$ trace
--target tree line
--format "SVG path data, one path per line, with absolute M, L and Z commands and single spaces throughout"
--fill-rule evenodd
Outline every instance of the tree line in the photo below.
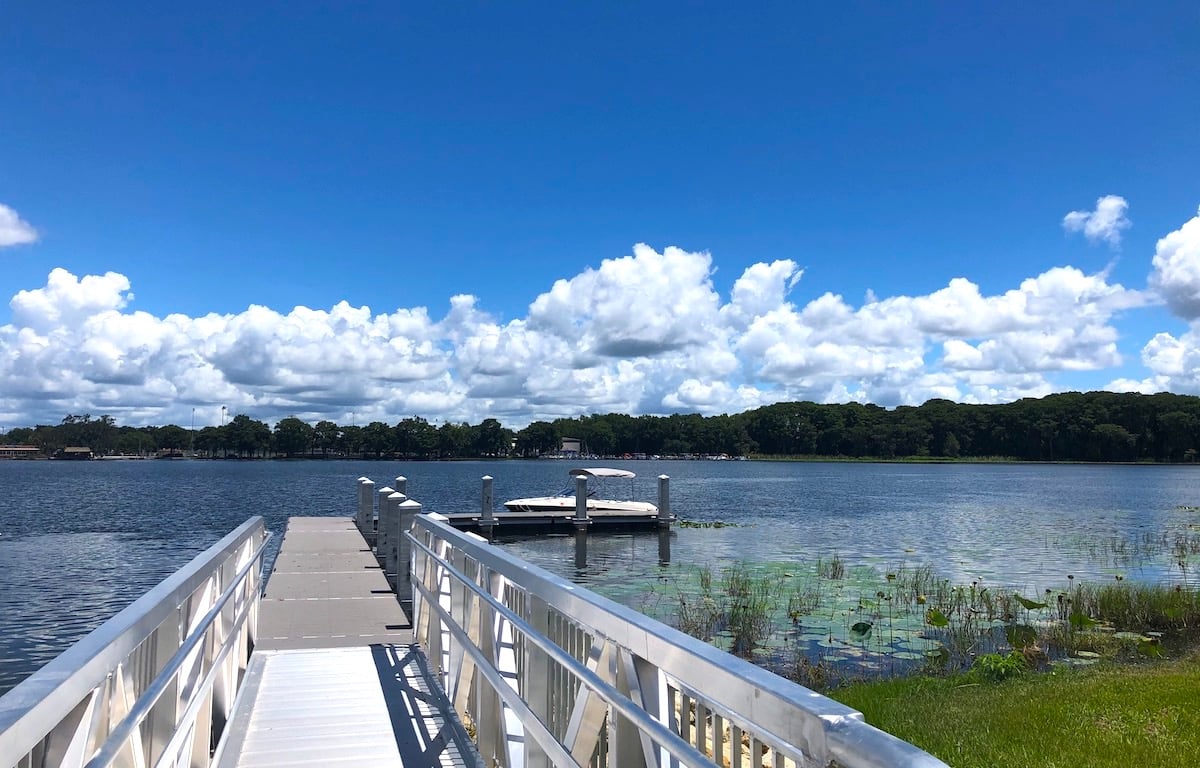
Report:
M 36 445 L 48 456 L 68 446 L 89 446 L 97 455 L 189 454 L 210 457 L 327 457 L 429 459 L 533 457 L 559 451 L 564 438 L 579 439 L 585 452 L 602 456 L 752 455 L 788 457 L 835 457 L 877 459 L 924 458 L 938 459 L 995 458 L 1036 461 L 1195 461 L 1200 450 L 1200 398 L 1166 393 L 1151 395 L 1102 392 L 1071 392 L 995 405 L 973 405 L 940 400 L 889 409 L 869 404 L 778 403 L 733 415 L 633 416 L 613 413 L 535 422 L 517 431 L 490 417 L 476 425 L 446 422 L 437 426 L 420 417 L 406 418 L 392 425 L 378 421 L 362 426 L 343 426 L 324 419 L 313 426 L 295 417 L 282 418 L 273 426 L 240 413 L 227 424 L 191 430 L 175 425 L 137 427 L 119 426 L 111 416 L 69 415 L 59 424 L 13 429 L 0 435 L 0 443 Z

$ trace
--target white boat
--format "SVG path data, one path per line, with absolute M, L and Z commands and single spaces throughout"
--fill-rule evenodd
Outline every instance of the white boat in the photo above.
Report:
M 586 504 L 589 517 L 620 516 L 635 516 L 639 517 L 654 516 L 658 515 L 658 507 L 652 503 L 627 500 L 599 498 L 600 489 L 591 485 L 593 479 L 603 482 L 618 479 L 632 479 L 636 477 L 635 472 L 610 468 L 580 468 L 570 470 L 568 474 L 573 477 L 587 477 L 589 482 Z M 574 515 L 576 508 L 575 488 L 571 487 L 556 495 L 516 499 L 505 502 L 504 506 L 509 513 L 521 513 L 543 515 Z

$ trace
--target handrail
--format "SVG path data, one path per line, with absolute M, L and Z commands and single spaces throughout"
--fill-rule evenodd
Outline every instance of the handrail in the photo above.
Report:
M 251 569 L 258 566 L 262 553 L 273 534 L 267 531 L 249 560 L 236 574 L 233 581 L 221 594 L 214 604 L 189 634 L 185 641 L 137 700 L 124 719 L 110 731 L 110 735 L 96 755 L 86 764 L 85 768 L 107 768 L 116 758 L 118 752 L 133 734 L 134 730 L 142 723 L 167 690 L 176 675 L 201 642 L 207 640 L 207 632 L 220 615 L 226 604 L 242 586 Z M 199 689 L 206 689 L 233 646 L 226 642 L 221 647 Z M 250 613 L 250 604 L 244 604 L 234 620 L 230 637 L 234 637 Z M 201 699 L 194 698 L 188 709 L 194 708 Z
M 462 582 L 465 587 L 493 604 L 494 610 L 510 622 L 516 630 L 604 698 L 606 702 L 646 732 L 653 732 L 655 742 L 664 745 L 673 757 L 702 762 L 706 759 L 695 747 L 652 717 L 616 688 L 538 632 L 515 613 L 497 601 L 465 575 L 448 563 L 441 561 L 447 572 Z M 466 643 L 464 650 L 482 664 L 487 664 L 480 649 L 470 644 L 468 633 L 454 623 L 451 614 L 434 599 L 434 595 L 418 582 L 414 586 L 426 599 L 426 604 L 444 620 L 450 633 Z M 562 748 L 541 722 L 528 723 L 534 727 L 533 735 L 546 751 L 558 751 Z M 497 690 L 510 707 L 521 700 L 514 689 L 497 686 Z M 417 547 L 436 559 L 440 559 L 436 552 L 420 542 L 416 542 Z
M 261 581 L 261 566 L 267 535 L 262 517 L 251 518 L 0 698 L 0 765 L 82 766 L 113 736 L 127 733 L 116 750 L 132 764 L 154 765 L 163 757 L 175 731 L 189 722 L 182 718 L 199 698 L 204 704 L 195 711 L 199 719 L 190 725 L 192 756 L 208 756 L 210 733 L 223 725 L 255 640 Z M 122 722 L 130 713 L 139 713 L 143 727 L 126 732 Z M 155 699 L 149 706 L 139 702 L 148 693 Z M 163 672 L 171 664 L 174 673 Z
M 440 515 L 416 515 L 411 528 L 415 631 L 462 718 L 475 724 L 482 756 L 502 766 L 591 764 L 596 766 L 741 765 L 944 768 L 945 764 L 914 746 L 865 724 L 860 713 L 514 557 L 477 536 L 457 531 Z

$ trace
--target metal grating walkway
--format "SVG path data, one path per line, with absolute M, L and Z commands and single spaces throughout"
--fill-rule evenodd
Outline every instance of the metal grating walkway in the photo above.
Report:
M 255 653 L 216 764 L 220 768 L 281 768 L 287 766 L 366 766 L 419 768 L 481 765 L 472 746 L 435 683 L 431 685 L 424 657 L 415 646 L 374 646 L 357 648 L 273 651 Z
M 372 552 L 351 521 L 344 518 L 291 518 L 260 608 L 258 640 L 214 764 L 220 768 L 273 768 L 287 766 L 368 766 L 416 768 L 483 767 L 478 753 L 450 706 L 419 647 L 412 644 L 411 624 L 387 583 Z

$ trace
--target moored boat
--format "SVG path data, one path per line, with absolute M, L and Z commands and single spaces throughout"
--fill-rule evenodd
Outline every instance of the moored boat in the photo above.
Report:
M 611 468 L 579 468 L 568 471 L 571 477 L 586 477 L 589 483 L 586 501 L 588 517 L 621 516 L 639 516 L 652 517 L 658 515 L 658 507 L 653 503 L 600 497 L 600 488 L 592 485 L 593 479 L 602 484 L 619 479 L 633 480 L 636 476 L 635 472 Z M 505 502 L 504 506 L 508 513 L 519 513 L 543 515 L 573 515 L 576 510 L 576 492 L 573 486 L 556 495 L 515 499 Z

